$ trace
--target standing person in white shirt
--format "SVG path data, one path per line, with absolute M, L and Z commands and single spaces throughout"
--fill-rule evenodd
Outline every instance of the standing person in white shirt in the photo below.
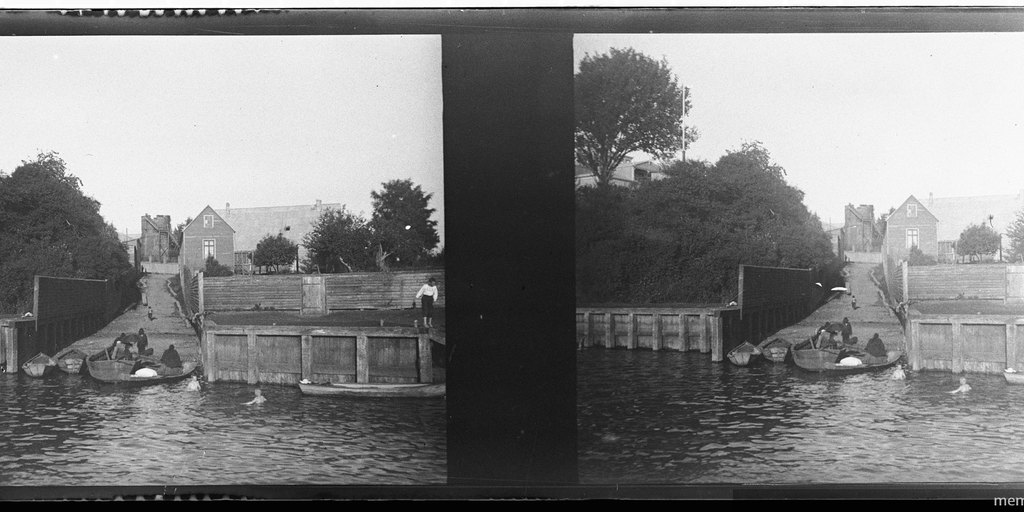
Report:
M 424 284 L 416 294 L 416 299 L 422 299 L 422 310 L 424 321 L 424 327 L 433 328 L 432 321 L 433 305 L 439 296 L 439 292 L 434 278 L 429 278 L 427 283 Z

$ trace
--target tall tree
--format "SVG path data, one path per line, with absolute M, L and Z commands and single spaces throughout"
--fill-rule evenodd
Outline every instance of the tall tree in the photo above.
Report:
M 575 133 L 575 152 L 577 161 L 592 171 L 602 185 L 610 184 L 614 171 L 631 152 L 643 152 L 662 159 L 669 157 L 689 142 L 696 140 L 697 132 L 695 128 L 683 129 L 681 120 L 691 107 L 688 91 L 680 86 L 665 60 L 657 61 L 631 48 L 621 49 L 611 48 L 607 54 L 584 56 L 575 75 L 574 96 L 576 126 Z
M 369 225 L 374 235 L 374 247 L 378 269 L 386 271 L 389 266 L 404 267 L 424 266 L 431 261 L 431 253 L 437 246 L 440 240 L 436 229 L 437 221 L 431 220 L 431 216 L 436 210 L 428 206 L 432 195 L 426 193 L 409 179 L 387 181 L 381 190 L 371 192 L 373 212 Z
M 971 261 L 984 255 L 993 254 L 998 251 L 1000 242 L 1000 235 L 991 227 L 982 222 L 976 225 L 971 225 L 962 232 L 956 244 L 956 253 L 961 256 L 967 256 Z
M 279 272 L 282 265 L 289 266 L 297 259 L 297 245 L 279 233 L 277 236 L 267 235 L 259 241 L 253 255 L 253 263 L 257 266 L 274 266 L 275 272 Z
M 128 255 L 119 239 L 115 228 L 106 222 L 99 213 L 100 203 L 82 193 L 80 179 L 69 173 L 65 163 L 56 152 L 40 153 L 34 161 L 25 161 L 9 175 L 0 174 L 0 313 L 20 312 L 30 307 L 33 293 L 33 279 L 35 275 L 99 279 L 111 279 L 121 290 L 130 286 L 138 276 L 128 261 Z
M 576 193 L 576 264 L 577 302 L 607 302 L 653 303 L 660 302 L 727 302 L 736 298 L 739 264 L 813 269 L 823 278 L 837 275 L 839 265 L 819 219 L 803 205 L 803 192 L 785 183 L 785 172 L 756 141 L 726 155 L 713 165 L 702 162 L 678 162 L 667 170 L 668 178 L 642 184 L 632 191 L 619 187 L 582 188 Z
M 304 271 L 317 271 L 325 273 L 350 272 L 371 270 L 375 264 L 371 249 L 371 232 L 364 217 L 346 210 L 344 206 L 339 210 L 331 209 L 325 210 L 313 225 L 313 230 L 306 234 L 302 243 L 309 250 L 307 258 L 303 263 Z
M 1013 262 L 1024 262 L 1024 208 L 1016 213 L 1015 219 L 1009 227 L 1006 233 L 1010 245 L 1009 250 L 1009 260 Z
M 168 255 L 172 257 L 176 257 L 180 255 L 180 251 L 183 241 L 183 229 L 192 221 L 192 217 L 187 217 L 183 223 L 179 223 L 171 233 L 171 247 L 169 248 Z

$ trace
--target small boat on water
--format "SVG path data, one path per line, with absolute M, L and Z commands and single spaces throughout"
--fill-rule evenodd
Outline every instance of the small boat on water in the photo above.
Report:
M 71 374 L 79 374 L 83 369 L 85 360 L 89 355 L 83 351 L 72 347 L 68 347 L 55 355 L 53 358 L 56 362 L 57 368 L 66 373 Z
M 762 353 L 759 348 L 748 342 L 743 342 L 727 354 L 727 358 L 734 364 L 738 366 L 748 366 L 753 359 Z
M 22 365 L 23 370 L 30 376 L 38 378 L 43 377 L 48 374 L 57 366 L 57 362 L 51 357 L 41 352 L 31 358 Z
M 1010 384 L 1024 384 L 1024 373 L 1015 372 L 1012 368 L 1004 370 L 1003 374 L 1006 381 Z
M 439 383 L 425 384 L 421 383 L 401 384 L 369 383 L 333 383 L 317 384 L 306 382 L 300 382 L 299 386 L 302 393 L 307 395 L 365 397 L 445 397 L 446 389 L 445 383 Z
M 761 345 L 760 349 L 764 357 L 769 360 L 776 363 L 784 363 L 790 351 L 790 347 L 791 343 L 781 338 L 775 338 Z
M 184 379 L 193 373 L 199 364 L 192 361 L 183 362 L 183 368 L 169 368 L 162 365 L 149 363 L 139 368 L 140 361 L 131 359 L 101 360 L 91 360 L 87 359 L 86 364 L 91 377 L 103 383 L 123 385 L 147 385 L 178 381 Z
M 852 357 L 842 359 L 842 363 L 838 362 L 842 350 L 836 349 L 794 348 L 791 352 L 795 364 L 803 370 L 815 372 L 838 373 L 854 373 L 868 371 L 890 367 L 897 363 L 903 356 L 903 352 L 894 350 L 888 351 L 886 357 L 879 357 L 862 354 Z

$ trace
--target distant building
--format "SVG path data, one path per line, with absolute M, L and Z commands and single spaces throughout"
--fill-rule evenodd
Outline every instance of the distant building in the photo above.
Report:
M 141 220 L 141 234 L 139 238 L 140 252 L 140 261 L 167 263 L 170 258 L 171 245 L 178 242 L 171 237 L 171 221 L 169 215 L 157 215 L 155 218 L 146 213 Z
M 234 235 L 235 231 L 211 206 L 207 206 L 183 229 L 182 246 L 179 256 L 180 263 L 187 266 L 194 271 L 204 269 L 206 257 L 212 256 L 221 264 L 233 269 L 234 265 Z
M 914 196 L 910 196 L 886 218 L 886 229 L 883 250 L 884 257 L 899 261 L 907 258 L 912 247 L 917 246 L 923 254 L 938 259 L 938 247 L 937 226 L 940 220 L 933 214 L 918 200 Z
M 841 261 L 845 260 L 846 245 L 845 234 L 845 228 L 834 228 L 826 231 L 830 239 L 832 251 Z
M 849 251 L 869 252 L 879 250 L 882 234 L 875 220 L 874 209 L 872 205 L 861 205 L 856 207 L 849 203 L 845 208 L 845 220 L 844 224 L 845 236 L 845 249 Z
M 292 270 L 297 271 L 299 262 L 306 258 L 308 252 L 303 245 L 303 237 L 312 231 L 316 222 L 327 209 L 340 210 L 345 206 L 339 203 L 323 203 L 320 199 L 312 203 L 303 205 L 242 208 L 232 208 L 228 202 L 223 209 L 214 211 L 234 229 L 234 247 L 235 255 L 233 264 L 237 272 L 252 269 L 252 255 L 258 243 L 267 235 L 274 236 L 280 235 L 298 245 L 298 260 L 292 265 Z
M 666 177 L 663 168 L 659 165 L 650 161 L 645 161 L 634 164 L 632 157 L 626 157 L 620 165 L 616 167 L 611 179 L 611 183 L 620 186 L 634 186 L 642 182 L 662 179 Z M 576 188 L 587 186 L 596 186 L 598 179 L 592 170 L 578 163 L 575 172 L 575 184 Z

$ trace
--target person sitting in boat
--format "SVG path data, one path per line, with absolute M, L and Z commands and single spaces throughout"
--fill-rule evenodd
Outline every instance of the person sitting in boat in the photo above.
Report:
M 844 318 L 842 323 L 841 332 L 842 339 L 844 345 L 851 344 L 851 338 L 853 331 L 852 326 L 848 318 Z
M 265 402 L 266 398 L 262 396 L 261 390 L 258 387 L 255 391 L 255 397 L 250 401 L 243 404 L 244 405 L 261 404 Z
M 877 333 L 874 333 L 873 337 L 869 339 L 864 350 L 870 355 L 876 357 L 887 357 L 887 349 Z
M 961 393 L 965 393 L 971 390 L 971 386 L 967 382 L 966 378 L 961 377 L 960 380 L 960 386 L 955 390 L 948 392 L 951 394 Z
M 110 360 L 117 360 L 132 359 L 131 353 L 127 346 L 119 336 L 115 341 L 112 347 L 107 352 Z
M 165 367 L 174 369 L 175 368 L 180 370 L 183 365 L 179 354 L 176 350 L 173 344 L 171 344 L 161 357 L 161 362 Z

